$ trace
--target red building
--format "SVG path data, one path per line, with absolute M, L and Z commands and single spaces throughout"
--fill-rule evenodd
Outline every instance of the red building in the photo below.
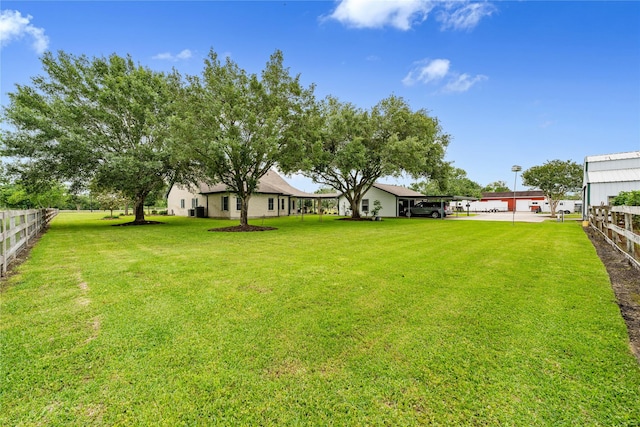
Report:
M 546 199 L 544 195 L 543 191 L 536 190 L 536 191 L 497 192 L 492 192 L 482 193 L 481 201 L 500 201 L 508 203 L 508 211 L 513 211 L 515 202 L 516 211 L 537 211 L 542 208 Z

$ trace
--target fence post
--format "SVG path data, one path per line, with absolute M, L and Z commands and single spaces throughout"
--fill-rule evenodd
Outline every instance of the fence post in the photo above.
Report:
M 16 218 L 11 214 L 11 211 L 9 211 L 9 221 L 8 228 L 9 230 L 13 230 L 15 227 Z M 15 235 L 12 231 L 8 237 L 9 237 L 9 247 L 11 247 L 15 246 Z
M 0 272 L 0 276 L 4 276 L 6 274 L 7 266 L 7 245 L 6 243 L 7 235 L 6 213 L 4 212 L 0 212 L 0 216 L 2 232 L 2 263 Z
M 625 229 L 626 229 L 628 233 L 633 233 L 633 217 L 632 213 L 624 213 L 625 225 Z M 626 240 L 627 251 L 633 258 L 635 255 L 635 247 L 634 243 L 631 239 L 627 237 Z
M 31 237 L 31 226 L 32 228 L 31 219 L 31 215 L 28 210 L 25 216 L 26 224 L 26 230 L 25 228 L 26 233 L 25 237 L 26 245 L 28 245 Z

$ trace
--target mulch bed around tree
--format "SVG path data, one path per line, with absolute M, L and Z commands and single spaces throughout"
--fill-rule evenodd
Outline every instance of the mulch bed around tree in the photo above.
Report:
M 609 275 L 613 290 L 622 316 L 626 323 L 630 341 L 630 346 L 632 351 L 640 364 L 640 270 L 636 267 L 618 250 L 611 246 L 599 232 L 591 227 L 586 227 L 585 230 L 595 248 L 598 255 L 602 261 Z
M 271 227 L 258 226 L 250 225 L 240 225 L 236 226 L 215 228 L 210 229 L 207 231 L 218 232 L 253 232 L 264 231 L 277 230 L 277 228 Z
M 118 224 L 114 224 L 111 226 L 134 226 L 151 225 L 164 224 L 163 222 L 155 221 L 148 221 L 146 220 L 142 222 L 130 222 Z

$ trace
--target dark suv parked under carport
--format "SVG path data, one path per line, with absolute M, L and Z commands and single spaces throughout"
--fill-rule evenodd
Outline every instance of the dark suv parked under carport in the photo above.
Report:
M 441 202 L 431 202 L 423 201 L 416 204 L 410 208 L 410 216 L 426 216 L 434 218 L 446 217 L 447 213 L 441 206 Z M 405 211 L 405 216 L 409 216 L 409 210 Z M 444 205 L 446 210 L 447 205 Z

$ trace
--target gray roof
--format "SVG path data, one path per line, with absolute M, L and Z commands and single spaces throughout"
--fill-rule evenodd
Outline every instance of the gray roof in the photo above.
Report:
M 339 196 L 336 194 L 321 194 L 309 193 L 296 189 L 288 183 L 276 172 L 270 169 L 259 181 L 256 193 L 282 195 L 300 198 L 335 198 Z M 199 187 L 201 194 L 224 193 L 231 192 L 225 184 L 221 184 L 209 185 L 202 182 Z
M 425 197 L 424 195 L 408 188 L 400 186 L 388 184 L 374 183 L 373 186 L 374 187 L 391 194 L 396 196 L 403 197 Z
M 635 151 L 631 152 L 617 153 L 601 155 L 586 156 L 585 161 L 591 163 L 591 162 L 608 161 L 616 160 L 635 159 L 640 159 L 640 151 Z
M 501 199 L 504 198 L 514 198 L 514 194 L 513 190 L 508 192 L 482 192 L 482 199 L 488 199 L 497 198 Z M 531 190 L 527 191 L 515 191 L 515 197 L 518 198 L 541 197 L 544 197 L 544 192 L 539 190 Z
M 636 181 L 640 182 L 640 169 L 621 169 L 617 170 L 593 171 L 587 171 L 587 183 L 599 183 L 622 182 L 632 182 Z
M 408 188 L 400 186 L 388 184 L 374 183 L 372 186 L 381 190 L 389 193 L 398 197 L 409 198 L 416 198 L 428 200 L 475 200 L 475 198 L 468 196 L 442 195 L 425 195 Z

